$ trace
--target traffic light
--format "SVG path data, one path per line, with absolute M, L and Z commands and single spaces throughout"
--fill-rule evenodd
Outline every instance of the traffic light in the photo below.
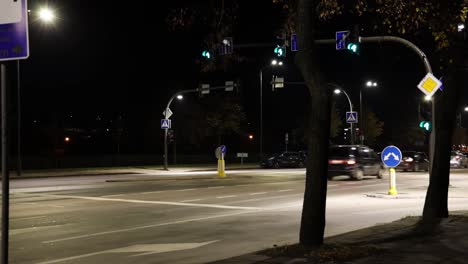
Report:
M 355 25 L 353 30 L 351 30 L 350 34 L 347 39 L 348 39 L 347 43 L 346 48 L 353 53 L 358 54 L 359 54 L 360 46 L 359 25 Z
M 274 50 L 274 53 L 279 57 L 284 57 L 286 54 L 286 48 L 285 46 L 281 46 L 277 45 Z
M 432 127 L 432 126 L 431 122 L 427 121 L 421 121 L 419 125 L 419 127 L 425 130 L 426 131 L 431 131 Z
M 211 59 L 211 55 L 210 51 L 206 50 L 205 50 L 201 53 L 203 54 L 201 55 L 207 59 Z

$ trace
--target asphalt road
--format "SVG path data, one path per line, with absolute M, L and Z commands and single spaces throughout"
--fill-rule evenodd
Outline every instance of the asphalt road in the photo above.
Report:
M 253 170 L 229 172 L 226 179 L 215 179 L 213 172 L 179 173 L 176 180 L 167 180 L 172 175 L 123 175 L 12 180 L 10 231 L 10 263 L 174 263 L 206 263 L 252 252 L 273 246 L 297 242 L 300 220 L 304 187 L 305 170 L 297 169 Z M 405 216 L 421 214 L 428 181 L 427 173 L 398 173 L 397 187 L 400 199 L 392 199 L 387 196 L 388 180 L 367 177 L 362 181 L 354 181 L 339 176 L 328 184 L 326 237 L 337 234 L 395 220 Z M 468 209 L 468 170 L 457 170 L 452 173 L 449 204 L 451 210 Z

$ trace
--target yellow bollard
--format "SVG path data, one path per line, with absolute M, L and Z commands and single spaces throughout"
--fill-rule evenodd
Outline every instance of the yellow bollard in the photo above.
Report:
M 225 160 L 223 159 L 218 159 L 218 176 L 220 177 L 224 177 L 226 176 L 225 171 Z
M 396 187 L 396 172 L 394 168 L 390 168 L 390 175 L 389 180 L 390 188 L 388 192 L 389 195 L 397 195 L 398 193 Z

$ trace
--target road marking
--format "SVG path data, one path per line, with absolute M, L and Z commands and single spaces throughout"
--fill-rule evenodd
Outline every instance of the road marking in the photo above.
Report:
M 132 257 L 142 256 L 147 255 L 174 251 L 194 249 L 210 244 L 220 241 L 218 240 L 214 240 L 206 242 L 198 243 L 183 243 L 161 244 L 141 244 L 133 245 L 126 247 L 112 249 L 85 254 L 64 258 L 42 262 L 38 264 L 49 264 L 69 261 L 84 258 L 103 254 L 112 253 L 141 253 L 139 254 L 132 255 Z
M 236 197 L 238 195 L 229 195 L 225 196 L 221 196 L 215 198 L 221 199 L 228 198 Z
M 132 199 L 117 199 L 113 198 L 93 197 L 81 196 L 63 195 L 59 195 L 45 194 L 42 196 L 60 198 L 79 199 L 97 201 L 122 202 L 129 203 L 152 204 L 171 205 L 183 206 L 194 207 L 205 207 L 212 208 L 229 209 L 252 210 L 258 210 L 261 208 L 255 207 L 247 207 L 229 206 L 213 204 L 205 204 L 183 203 L 179 202 L 157 201 L 136 200 Z
M 194 188 L 190 188 L 192 189 L 188 189 L 174 190 L 177 191 L 182 191 L 180 192 L 184 191 L 188 191 L 197 190 Z
M 178 224 L 182 224 L 199 221 L 228 217 L 247 214 L 256 212 L 260 212 L 258 211 L 242 211 L 233 213 L 217 215 L 205 217 L 189 219 L 176 221 L 157 224 L 143 226 L 131 228 L 115 230 L 96 233 L 77 236 L 59 239 L 54 240 L 44 241 L 41 243 L 53 243 L 78 239 L 110 234 L 125 232 L 157 227 L 172 225 Z M 279 210 L 289 208 L 297 207 L 297 205 L 290 205 L 286 206 L 261 209 L 260 211 L 269 211 Z
M 164 191 L 151 191 L 147 192 L 141 192 L 141 194 L 152 194 L 166 192 Z
M 40 218 L 44 218 L 48 216 L 31 216 L 33 217 L 29 217 L 15 218 L 9 219 L 9 221 L 25 220 L 34 219 Z
M 16 205 L 37 205 L 37 203 L 25 202 L 18 202 L 20 203 L 16 203 Z
M 328 185 L 328 187 L 334 187 L 339 185 L 337 184 L 332 184 Z
M 248 194 L 253 196 L 254 195 L 260 195 L 268 193 L 266 192 L 259 192 L 257 193 L 252 193 Z
M 286 192 L 293 191 L 293 189 L 285 189 L 281 190 L 276 191 L 278 192 Z
M 193 200 L 189 200 L 179 201 L 182 203 L 191 202 L 200 201 L 204 199 L 191 199 Z
M 225 188 L 225 186 L 215 186 L 211 187 L 206 187 L 209 189 L 223 188 Z

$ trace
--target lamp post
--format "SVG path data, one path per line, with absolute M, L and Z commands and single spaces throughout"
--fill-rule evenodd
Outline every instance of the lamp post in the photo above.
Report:
M 334 93 L 338 95 L 341 94 L 342 91 L 344 93 L 348 100 L 350 111 L 351 112 L 353 112 L 353 106 L 351 100 L 349 96 L 344 89 L 340 88 L 336 88 L 334 91 Z M 350 139 L 351 145 L 354 145 L 354 132 L 353 123 L 350 123 L 351 131 L 351 135 Z M 337 87 L 336 85 L 335 87 Z
M 360 140 L 361 145 L 364 144 L 364 121 L 365 119 L 363 111 L 362 92 L 362 86 L 360 89 L 360 96 L 359 94 L 360 102 L 360 113 L 359 113 L 361 121 L 360 124 L 360 129 L 361 133 Z M 374 82 L 369 80 L 369 81 L 366 82 L 366 87 L 376 87 L 378 86 L 377 82 Z
M 259 74 L 259 78 L 260 84 L 259 88 L 260 94 L 260 128 L 259 139 L 260 151 L 259 149 L 260 159 L 264 158 L 263 157 L 263 71 L 267 68 L 271 66 L 273 67 L 278 66 L 282 66 L 284 62 L 273 59 L 270 64 L 260 69 Z

